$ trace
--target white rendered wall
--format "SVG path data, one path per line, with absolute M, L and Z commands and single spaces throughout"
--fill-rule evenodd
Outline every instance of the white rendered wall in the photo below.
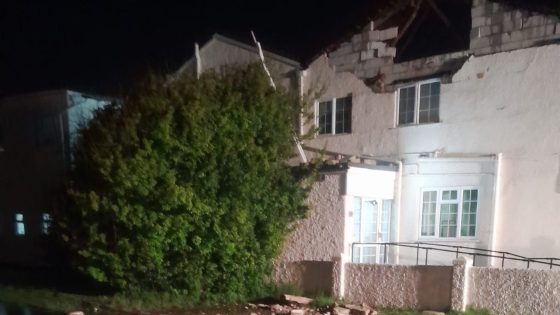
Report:
M 390 157 L 395 155 L 397 146 L 397 131 L 393 129 L 394 103 L 394 97 L 392 93 L 380 94 L 373 93 L 370 88 L 366 86 L 364 82 L 349 72 L 337 73 L 328 63 L 328 58 L 323 55 L 314 61 L 304 73 L 302 82 L 305 93 L 310 94 L 310 103 L 307 111 L 314 113 L 314 101 L 323 101 L 352 95 L 352 134 L 318 135 L 313 140 L 306 140 L 304 144 L 313 147 L 351 155 L 375 155 L 379 157 Z M 314 121 L 304 126 L 304 131 L 315 128 Z
M 560 46 L 550 45 L 479 57 L 471 57 L 452 78 L 452 83 L 441 85 L 440 123 L 394 128 L 395 102 L 393 94 L 375 94 L 351 73 L 335 73 L 323 55 L 311 65 L 303 79 L 305 91 L 325 89 L 319 100 L 343 97 L 351 93 L 353 97 L 353 129 L 350 135 L 319 136 L 305 144 L 347 154 L 369 154 L 397 159 L 414 164 L 419 153 L 439 151 L 441 156 L 453 156 L 502 155 L 500 186 L 491 198 L 499 197 L 494 215 L 496 219 L 494 228 L 490 218 L 477 229 L 482 233 L 475 244 L 528 256 L 557 256 L 560 251 L 560 230 L 558 224 L 560 197 L 560 91 Z M 411 176 L 402 180 L 401 241 L 413 240 L 419 226 L 418 219 L 420 211 L 419 190 L 421 186 L 434 185 L 429 177 Z M 492 175 L 448 177 L 441 175 L 449 183 L 464 186 L 470 183 L 484 185 L 485 197 L 481 202 L 481 211 L 492 211 L 490 200 Z M 482 221 L 487 212 L 482 212 L 480 216 Z
M 282 263 L 302 261 L 330 261 L 335 257 L 339 257 L 343 251 L 344 221 L 344 192 L 345 172 L 331 173 L 324 174 L 324 180 L 315 183 L 309 195 L 307 200 L 309 208 L 306 218 L 297 222 L 294 228 L 285 241 L 282 252 L 277 259 L 277 263 Z
M 496 159 L 492 157 L 482 158 L 468 158 L 423 158 L 404 164 L 403 168 L 402 187 L 401 216 L 400 241 L 405 242 L 434 242 L 442 244 L 481 248 L 490 248 L 492 239 L 495 179 Z M 426 189 L 430 190 L 441 188 L 458 189 L 462 188 L 471 189 L 478 189 L 478 204 L 476 233 L 475 237 L 446 238 L 432 237 L 424 237 L 420 236 L 422 190 Z M 455 253 L 428 251 L 428 264 L 450 264 L 455 257 Z M 417 255 L 416 249 L 400 247 L 400 264 L 415 264 Z M 425 251 L 420 250 L 419 263 L 425 264 Z M 477 265 L 486 265 L 482 257 L 477 260 Z
M 399 136 L 399 153 L 440 151 L 450 153 L 502 153 L 501 184 L 499 191 L 500 198 L 496 212 L 496 227 L 494 248 L 528 256 L 558 256 L 560 249 L 559 209 L 560 199 L 560 105 L 560 90 L 558 86 L 560 79 L 560 46 L 550 45 L 475 58 L 471 58 L 454 76 L 452 84 L 442 84 L 440 112 L 441 123 L 398 128 Z M 407 200 L 411 188 L 404 182 L 403 187 L 403 202 L 417 202 Z M 403 213 L 410 211 L 403 207 Z
M 201 71 L 203 72 L 211 70 L 218 71 L 225 67 L 245 67 L 250 64 L 255 63 L 261 63 L 256 47 L 236 42 L 230 39 L 218 37 L 219 38 L 213 38 L 206 43 L 200 50 Z M 299 84 L 297 75 L 300 67 L 292 61 L 282 61 L 265 51 L 264 54 L 266 64 L 273 76 L 277 85 L 287 88 L 296 88 Z M 196 62 L 194 56 L 179 70 L 192 74 L 196 74 Z M 266 51 L 266 46 L 262 48 Z

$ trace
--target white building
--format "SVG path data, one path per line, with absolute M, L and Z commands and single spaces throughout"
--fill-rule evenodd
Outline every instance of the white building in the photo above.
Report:
M 320 149 L 342 156 L 339 172 L 327 171 L 311 193 L 309 217 L 299 224 L 279 258 L 278 280 L 289 281 L 289 264 L 303 261 L 330 260 L 341 255 L 352 262 L 413 264 L 427 261 L 431 264 L 449 264 L 456 255 L 452 252 L 430 251 L 426 261 L 426 251 L 415 248 L 367 244 L 390 242 L 424 242 L 509 252 L 526 257 L 556 257 L 560 251 L 560 233 L 557 228 L 560 199 L 560 120 L 560 91 L 557 87 L 560 77 L 560 47 L 556 41 L 560 36 L 559 18 L 518 9 L 496 2 L 474 1 L 472 9 L 472 29 L 469 49 L 399 62 L 395 60 L 394 40 L 399 38 L 398 25 L 377 25 L 375 20 L 362 31 L 312 62 L 302 74 L 303 91 L 325 89 L 324 93 L 308 106 L 315 119 L 304 126 L 303 131 L 316 127 L 316 137 L 303 143 L 311 157 Z M 502 265 L 502 259 L 475 256 L 475 265 Z M 505 260 L 505 266 L 526 266 L 511 260 Z M 362 159 L 362 165 L 351 164 Z M 533 263 L 534 267 L 550 267 Z
M 308 109 L 315 119 L 301 124 L 301 133 L 316 129 L 317 135 L 303 144 L 310 159 L 322 150 L 340 163 L 325 167 L 309 198 L 310 210 L 307 218 L 298 223 L 277 260 L 277 278 L 282 281 L 290 281 L 289 265 L 310 261 L 330 261 L 338 256 L 353 262 L 413 264 L 426 261 L 432 264 L 450 264 L 456 253 L 430 251 L 426 260 L 426 251 L 402 246 L 367 244 L 394 242 L 422 242 L 508 252 L 527 257 L 555 257 L 560 250 L 560 233 L 556 228 L 557 205 L 560 201 L 560 107 L 556 105 L 560 92 L 556 87 L 560 78 L 560 46 L 556 43 L 560 36 L 559 17 L 508 6 L 506 1 L 474 0 L 470 12 L 471 25 L 464 44 L 434 49 L 435 55 L 426 55 L 425 49 L 417 59 L 410 53 L 430 35 L 415 33 L 423 24 L 407 6 L 403 12 L 388 10 L 388 16 L 379 16 L 353 36 L 317 58 L 304 70 L 294 61 L 266 52 L 265 59 L 284 86 L 300 89 L 302 95 L 322 91 L 319 97 L 310 103 Z M 216 35 L 199 50 L 200 71 L 260 61 L 255 47 Z M 491 259 L 480 255 L 475 258 L 475 265 L 501 265 L 501 259 Z M 438 10 L 428 7 L 432 18 L 439 19 L 446 25 L 445 8 Z M 196 72 L 196 58 L 192 58 L 180 71 Z M 456 35 L 457 29 L 450 25 L 448 30 L 450 38 Z M 520 266 L 510 259 L 505 266 Z M 402 14 L 410 14 L 411 19 L 402 19 Z

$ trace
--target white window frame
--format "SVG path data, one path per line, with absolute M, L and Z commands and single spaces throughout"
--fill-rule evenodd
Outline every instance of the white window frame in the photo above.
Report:
M 316 100 L 314 104 L 314 123 L 316 130 L 316 136 L 324 136 L 352 134 L 353 124 L 352 115 L 353 109 L 354 111 L 353 94 L 348 94 L 350 95 L 340 97 L 336 97 L 331 99 Z M 336 115 L 337 99 L 343 99 L 346 98 L 350 98 L 352 103 L 352 107 L 350 113 L 351 117 L 350 118 L 351 123 L 350 124 L 350 132 L 346 132 L 336 133 Z M 332 115 L 331 120 L 331 133 L 322 133 L 324 134 L 319 133 L 319 109 L 320 103 L 329 102 L 330 101 L 332 106 L 331 111 Z
M 445 240 L 451 241 L 456 240 L 477 240 L 479 230 L 478 227 L 478 223 L 480 215 L 481 188 L 476 186 L 456 186 L 452 187 L 423 188 L 420 192 L 419 216 L 418 225 L 418 240 L 436 240 L 440 241 Z M 442 191 L 456 190 L 458 194 L 457 228 L 456 235 L 455 237 L 440 237 L 440 219 L 442 199 Z M 477 190 L 477 204 L 476 211 L 475 234 L 474 236 L 461 236 L 461 232 L 463 208 L 463 192 L 466 190 Z M 435 223 L 435 236 L 422 236 L 422 221 L 424 192 L 428 192 L 430 191 L 436 191 L 437 195 Z
M 400 127 L 418 125 L 426 124 L 437 123 L 441 122 L 441 116 L 439 117 L 438 122 L 431 122 L 421 123 L 419 122 L 420 104 L 420 87 L 423 85 L 438 82 L 440 83 L 440 104 L 438 116 L 440 115 L 441 111 L 441 78 L 434 78 L 413 83 L 400 86 L 396 89 L 395 98 L 395 114 L 394 127 Z M 414 119 L 412 123 L 399 124 L 400 98 L 400 90 L 405 88 L 409 88 L 411 87 L 415 87 L 414 115 Z

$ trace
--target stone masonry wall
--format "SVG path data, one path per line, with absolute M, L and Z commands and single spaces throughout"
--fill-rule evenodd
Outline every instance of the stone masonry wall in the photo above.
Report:
M 560 307 L 560 272 L 547 270 L 500 269 L 494 268 L 472 267 L 469 271 L 468 297 L 467 303 L 477 308 L 484 308 L 489 310 L 493 314 L 558 314 Z
M 480 55 L 508 51 L 534 46 L 540 43 L 560 38 L 560 19 L 556 16 L 549 16 L 517 9 L 503 4 L 491 2 L 486 0 L 474 0 L 471 12 L 472 20 L 472 24 L 470 48 L 472 53 Z

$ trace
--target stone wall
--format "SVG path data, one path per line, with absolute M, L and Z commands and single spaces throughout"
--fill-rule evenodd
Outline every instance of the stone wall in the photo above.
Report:
M 514 50 L 534 46 L 540 43 L 560 38 L 560 20 L 557 16 L 538 14 L 538 13 L 515 9 L 509 6 L 484 0 L 474 0 L 471 12 L 472 22 L 470 49 L 476 55 L 480 55 Z
M 491 311 L 492 314 L 558 314 L 560 307 L 560 271 L 540 270 L 505 269 L 473 267 L 469 269 L 468 289 L 468 304 L 478 308 L 485 308 Z

